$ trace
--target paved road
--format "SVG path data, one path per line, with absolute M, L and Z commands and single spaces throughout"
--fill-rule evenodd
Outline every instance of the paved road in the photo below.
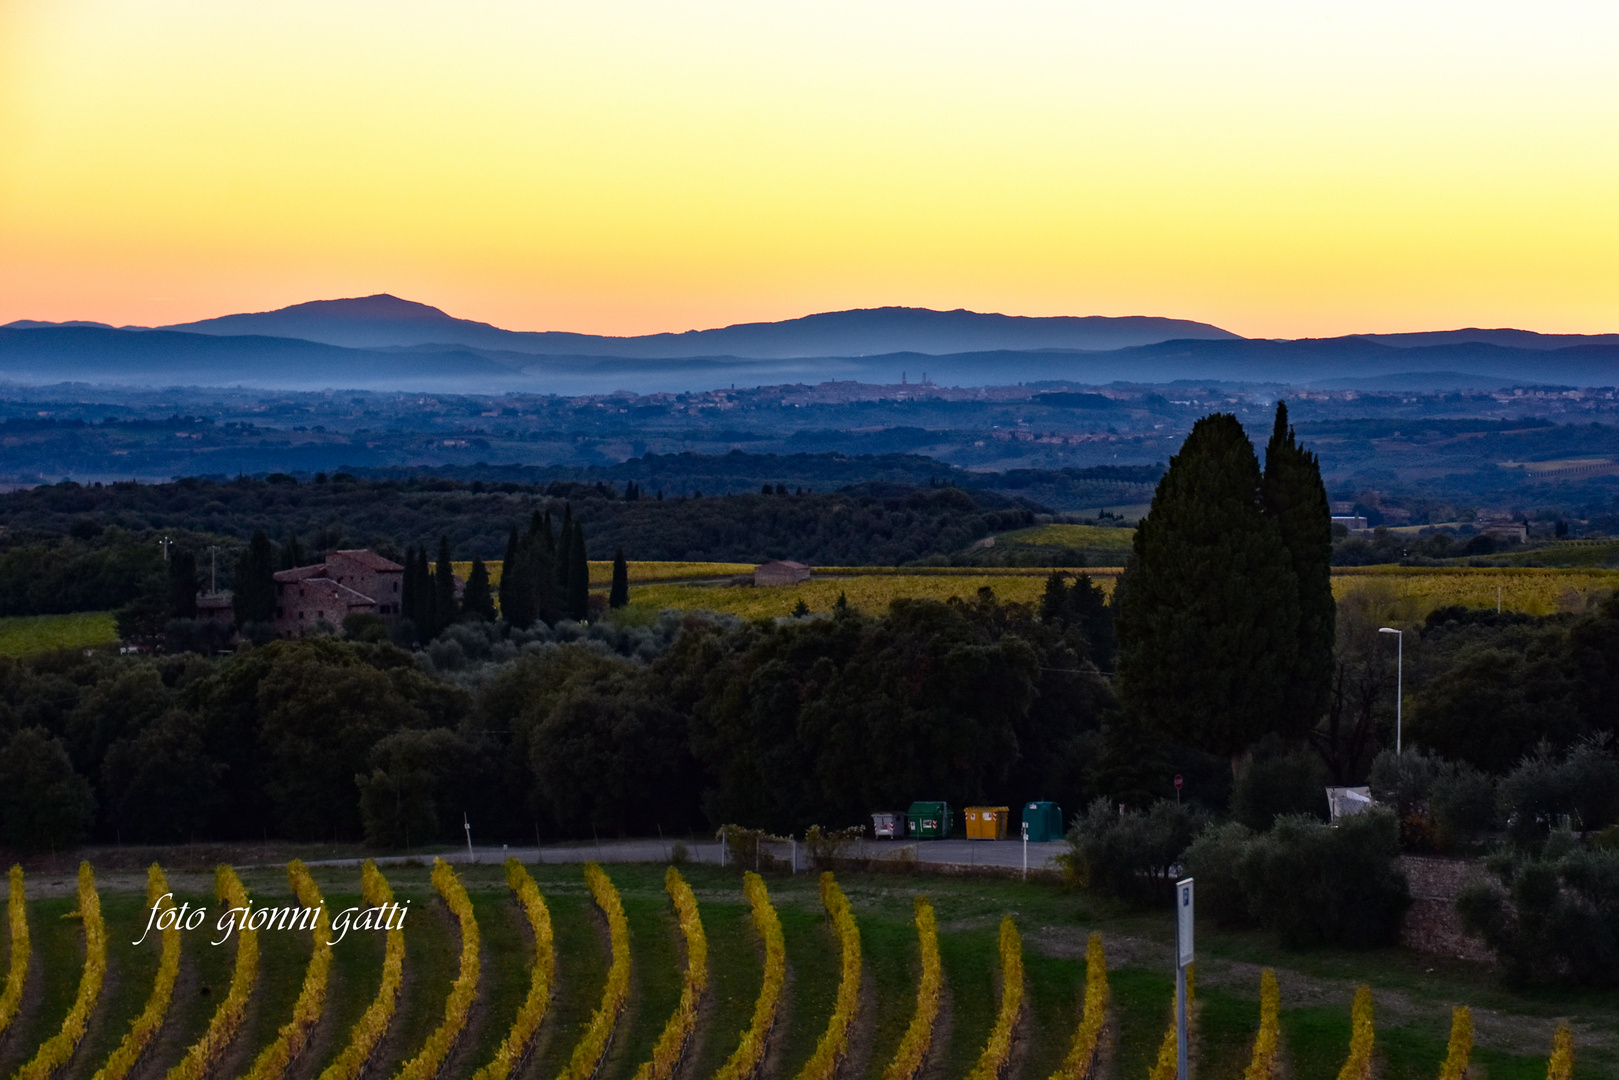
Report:
M 718 841 L 699 842 L 649 839 L 635 839 L 534 847 L 474 846 L 475 860 L 482 863 L 499 863 L 509 855 L 524 863 L 580 863 L 593 860 L 604 863 L 658 863 L 670 861 L 674 843 L 684 843 L 691 863 L 719 864 L 723 855 Z M 972 841 L 955 839 L 917 842 L 859 841 L 848 852 L 852 858 L 894 859 L 911 850 L 920 864 L 968 867 L 976 865 L 1019 868 L 1025 864 L 1022 841 Z M 1027 844 L 1028 869 L 1049 868 L 1052 859 L 1068 850 L 1065 842 L 1032 843 Z M 783 860 L 795 859 L 793 845 L 771 844 L 766 849 Z M 466 848 L 442 853 L 450 862 L 469 862 Z M 380 865 L 396 865 L 425 856 L 378 857 Z M 317 861 L 309 865 L 341 866 L 359 864 L 359 859 Z M 807 854 L 799 844 L 795 855 L 800 867 L 807 863 Z

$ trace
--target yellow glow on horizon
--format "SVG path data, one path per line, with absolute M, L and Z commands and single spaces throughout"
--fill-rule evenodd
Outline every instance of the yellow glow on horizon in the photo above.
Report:
M 1619 6 L 1594 3 L 1151 3 L 706 3 L 203 3 L 198 0 L 0 0 L 0 318 L 84 318 L 154 324 L 383 290 L 506 327 L 643 334 L 884 303 L 1042 314 L 1157 314 L 1205 320 L 1248 335 L 1291 336 L 1505 324 L 1563 332 L 1619 331 L 1619 77 L 1608 53 L 1619 36 Z

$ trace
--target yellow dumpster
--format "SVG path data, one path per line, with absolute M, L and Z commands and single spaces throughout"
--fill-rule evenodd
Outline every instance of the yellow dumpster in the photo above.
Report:
M 1010 815 L 1009 807 L 969 807 L 965 809 L 966 827 L 966 835 L 967 839 L 1004 840 L 1006 836 L 1007 823 Z

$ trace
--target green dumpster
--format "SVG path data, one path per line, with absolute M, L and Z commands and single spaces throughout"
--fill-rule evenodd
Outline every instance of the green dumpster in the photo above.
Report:
M 1060 808 L 1057 803 L 1046 801 L 1034 801 L 1024 805 L 1022 820 L 1027 830 L 1027 839 L 1040 842 L 1063 840 L 1064 835 L 1063 819 Z
M 912 837 L 922 839 L 937 839 L 948 838 L 952 833 L 952 817 L 948 803 L 940 801 L 919 801 L 913 803 L 907 813 L 909 831 Z

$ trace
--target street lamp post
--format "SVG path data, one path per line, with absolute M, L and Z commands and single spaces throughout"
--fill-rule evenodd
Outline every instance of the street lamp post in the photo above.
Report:
M 1385 634 L 1395 634 L 1397 639 L 1397 688 L 1396 751 L 1397 755 L 1402 754 L 1402 723 L 1403 701 L 1403 630 L 1387 627 L 1381 627 L 1378 632 Z

